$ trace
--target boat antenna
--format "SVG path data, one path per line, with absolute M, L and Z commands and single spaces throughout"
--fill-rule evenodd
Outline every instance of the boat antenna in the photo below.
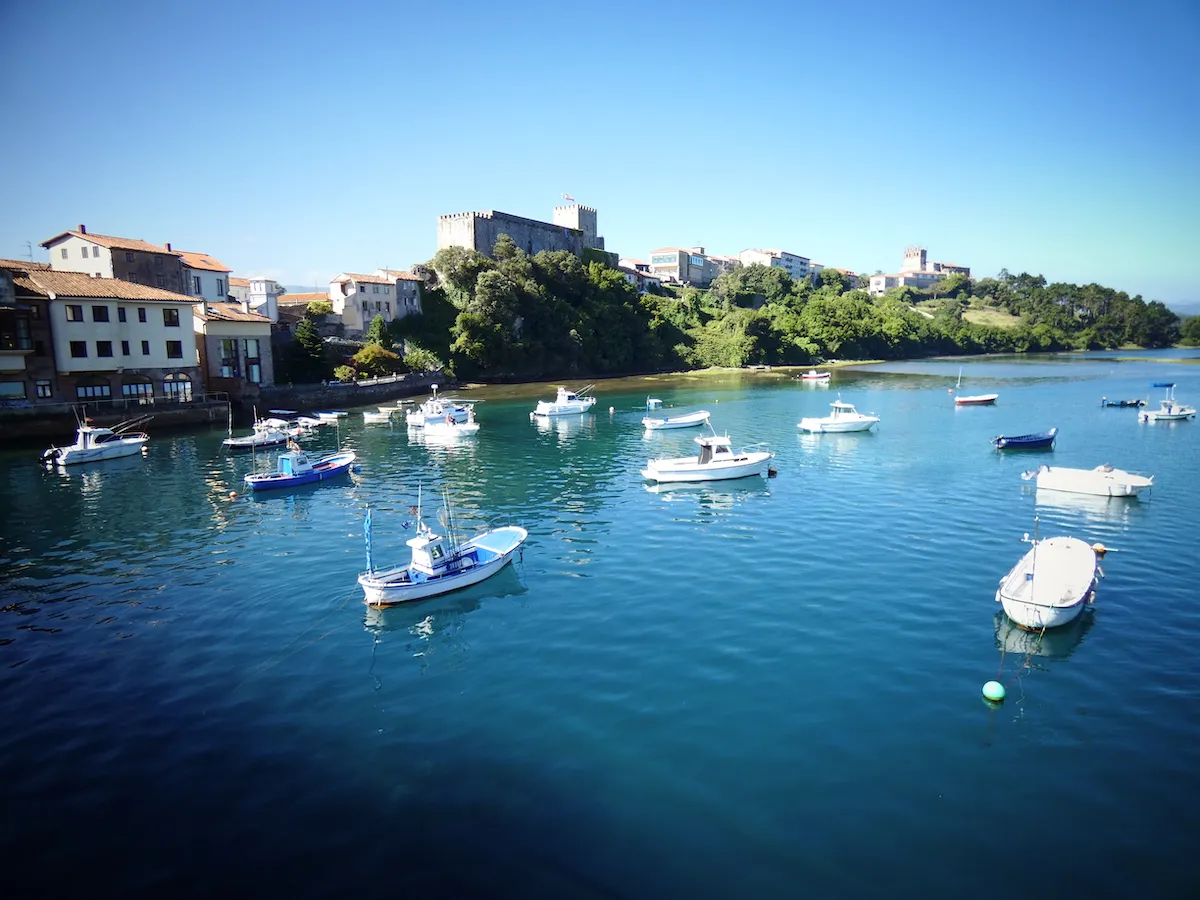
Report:
M 228 436 L 232 437 L 233 426 L 232 411 L 232 400 L 227 398 L 227 422 Z
M 367 568 L 368 573 L 374 573 L 373 563 L 372 546 L 372 512 L 370 504 L 368 503 L 366 509 L 363 528 L 366 554 Z

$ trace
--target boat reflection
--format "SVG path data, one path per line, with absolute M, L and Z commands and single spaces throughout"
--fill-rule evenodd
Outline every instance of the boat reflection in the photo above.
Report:
M 1126 523 L 1136 516 L 1141 515 L 1141 500 L 1137 497 L 1108 497 L 1040 489 L 1035 489 L 1035 502 L 1038 507 L 1046 507 L 1038 514 L 1078 514 L 1088 521 L 1110 523 Z
M 996 648 L 1002 650 L 1007 654 L 1016 654 L 1022 656 L 1035 656 L 1058 660 L 1069 658 L 1094 624 L 1094 610 L 1086 609 L 1078 617 L 1068 624 L 1042 632 L 1025 630 L 1016 625 L 1001 609 L 994 616 L 995 640 Z
M 770 495 L 769 480 L 759 475 L 752 475 L 741 478 L 714 482 L 676 483 L 659 483 L 643 485 L 648 493 L 659 495 L 664 502 L 687 502 L 714 509 L 730 509 L 736 504 L 757 495 Z
M 556 435 L 560 440 L 572 437 L 594 429 L 595 416 L 593 413 L 553 417 L 537 416 L 531 417 L 539 433 Z

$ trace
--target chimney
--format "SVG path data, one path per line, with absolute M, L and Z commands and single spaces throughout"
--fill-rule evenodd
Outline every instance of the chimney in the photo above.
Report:
M 167 242 L 165 245 L 166 250 L 170 252 L 172 248 L 170 242 Z
M 85 235 L 87 234 L 86 227 L 84 224 L 79 224 L 78 229 L 79 233 Z
M 251 312 L 248 298 L 244 297 L 240 300 L 241 309 L 243 313 L 248 314 Z

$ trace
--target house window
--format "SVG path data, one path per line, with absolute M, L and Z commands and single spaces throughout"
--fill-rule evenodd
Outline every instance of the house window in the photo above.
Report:
M 154 403 L 154 390 L 152 381 L 146 376 L 127 376 L 122 385 L 121 391 L 124 398 L 134 401 L 140 405 L 148 405 Z
M 121 340 L 122 356 L 131 356 L 130 344 L 128 340 Z
M 112 341 L 97 341 L 96 344 L 98 357 L 107 358 L 111 358 L 113 355 L 113 348 Z
M 87 341 L 70 341 L 70 354 L 72 358 L 87 358 Z
M 217 278 L 216 281 L 216 285 L 217 295 L 224 296 L 226 292 L 224 279 Z
M 379 291 L 379 286 L 377 285 L 372 285 L 373 293 L 378 293 Z
M 246 362 L 247 380 L 252 383 L 261 383 L 260 341 L 256 339 L 245 339 L 243 343 L 243 351 Z
M 182 345 L 182 341 L 167 341 L 166 344 L 167 357 L 171 359 L 183 359 Z
M 25 385 L 23 381 L 4 381 L 0 383 L 0 399 L 25 399 Z
M 86 245 L 81 248 L 81 255 L 84 259 L 88 258 L 88 251 L 89 249 Z
M 79 322 L 83 321 L 83 305 L 67 304 L 65 308 L 66 314 L 66 320 L 70 322 Z
M 136 284 L 139 283 L 138 278 L 136 274 L 131 273 L 127 275 L 128 282 Z
M 158 287 L 165 287 L 165 276 L 161 273 L 156 274 L 156 282 Z
M 141 345 L 142 355 L 146 356 L 150 355 L 150 344 L 148 340 L 142 340 Z
M 125 252 L 125 258 L 127 262 L 134 262 L 134 254 L 131 252 Z
M 163 258 L 160 256 L 155 256 L 155 262 L 156 268 L 162 269 L 163 265 Z
M 109 322 L 109 311 L 107 305 L 92 305 L 92 312 L 93 322 Z
M 61 250 L 61 257 L 65 260 L 68 256 L 68 248 L 64 247 Z
M 96 378 L 78 383 L 76 387 L 77 399 L 107 399 L 111 398 L 111 387 L 107 380 Z
M 384 310 L 390 317 L 390 302 L 385 302 L 384 305 Z
M 18 313 L 10 308 L 0 307 L 0 350 L 14 350 L 23 351 L 30 350 L 33 346 L 28 318 L 22 313 Z
M 53 394 L 52 388 L 52 384 L 50 380 L 36 380 L 35 387 L 36 397 L 42 399 L 50 398 Z
M 186 374 L 180 373 L 166 376 L 163 382 L 163 394 L 169 401 L 187 402 L 192 400 L 192 387 L 190 378 Z
M 384 295 L 389 293 L 389 289 L 388 285 L 383 287 L 383 291 Z
M 179 327 L 180 323 L 179 311 L 175 308 L 164 308 L 163 313 L 164 325 L 168 327 Z
M 93 245 L 92 250 L 92 258 L 98 258 L 99 254 L 99 250 L 98 246 Z
M 124 323 L 127 321 L 126 316 L 126 309 L 122 307 L 118 307 L 118 320 L 120 323 Z
M 237 346 L 236 339 L 230 338 L 220 339 L 220 348 L 221 360 L 220 373 L 221 377 L 237 377 L 239 373 L 238 369 Z
M 146 308 L 138 308 L 138 321 L 141 323 L 146 323 L 147 321 Z
M 195 274 L 192 278 L 193 295 L 199 296 L 202 294 L 201 277 Z

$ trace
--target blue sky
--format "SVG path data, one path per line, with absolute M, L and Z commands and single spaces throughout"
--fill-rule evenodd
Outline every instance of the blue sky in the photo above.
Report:
M 9 126 L 0 156 L 0 256 L 47 258 L 37 242 L 76 226 L 211 253 L 242 275 L 266 274 L 289 284 L 325 285 L 336 272 L 411 265 L 434 255 L 437 214 L 490 208 L 546 220 L 564 192 L 598 209 L 600 229 L 612 251 L 643 259 L 655 246 L 699 244 L 720 255 L 752 247 L 781 247 L 827 265 L 863 272 L 896 271 L 905 245 L 922 244 L 931 258 L 970 266 L 977 277 L 1026 271 L 1059 281 L 1099 283 L 1178 306 L 1200 301 L 1191 267 L 1200 239 L 1200 6 L 1192 0 L 978 4 L 938 2 L 755 3 L 483 3 L 137 2 L 32 4 L 0 0 L 0 98 Z

